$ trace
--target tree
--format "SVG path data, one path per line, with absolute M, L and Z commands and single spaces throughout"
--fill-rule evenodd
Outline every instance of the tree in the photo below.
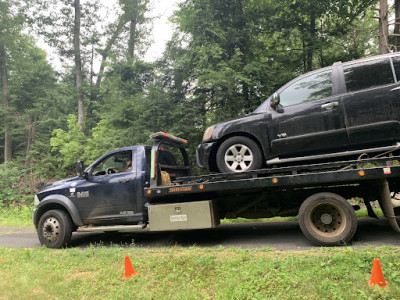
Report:
M 12 49 L 14 42 L 20 35 L 21 27 L 23 23 L 23 19 L 22 15 L 23 11 L 22 3 L 16 1 L 11 3 L 1 1 L 0 4 L 0 62 L 2 97 L 4 128 L 4 162 L 6 163 L 12 160 L 12 145 L 11 122 L 11 118 L 9 98 L 8 60 L 10 53 L 12 56 Z
M 380 0 L 379 3 L 379 53 L 382 54 L 388 53 L 390 52 L 389 45 L 389 39 L 388 18 L 388 5 L 387 0 Z

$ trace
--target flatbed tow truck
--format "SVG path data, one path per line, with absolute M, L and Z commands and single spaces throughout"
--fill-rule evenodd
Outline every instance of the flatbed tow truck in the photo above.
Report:
M 41 243 L 51 248 L 65 247 L 70 240 L 72 231 L 84 232 L 99 231 L 130 231 L 139 230 L 162 231 L 208 229 L 214 228 L 219 225 L 221 219 L 245 218 L 249 219 L 292 216 L 297 216 L 301 230 L 308 239 L 317 245 L 330 246 L 348 244 L 357 230 L 357 218 L 355 212 L 360 206 L 350 204 L 349 200 L 355 198 L 362 199 L 368 211 L 369 216 L 377 218 L 370 202 L 378 201 L 385 216 L 393 229 L 400 234 L 400 229 L 396 219 L 397 208 L 392 205 L 391 195 L 400 192 L 400 175 L 399 156 L 390 156 L 345 161 L 271 168 L 239 173 L 228 173 L 193 176 L 185 146 L 186 140 L 161 132 L 151 136 L 154 140 L 153 146 L 135 146 L 114 150 L 104 155 L 83 171 L 83 162 L 78 162 L 77 169 L 78 177 L 54 183 L 41 188 L 36 196 L 33 220 Z M 132 170 L 115 174 L 107 171 L 97 171 L 110 157 L 129 152 L 135 164 Z

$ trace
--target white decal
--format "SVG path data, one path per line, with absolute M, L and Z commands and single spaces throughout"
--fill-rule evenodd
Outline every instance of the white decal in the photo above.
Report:
M 77 198 L 88 198 L 89 196 L 89 191 L 84 191 L 80 192 L 77 192 Z
M 187 215 L 185 214 L 183 215 L 170 215 L 170 222 L 186 222 L 187 220 Z
M 383 168 L 383 170 L 384 174 L 389 175 L 387 174 L 391 174 L 391 168 L 390 167 L 387 167 Z

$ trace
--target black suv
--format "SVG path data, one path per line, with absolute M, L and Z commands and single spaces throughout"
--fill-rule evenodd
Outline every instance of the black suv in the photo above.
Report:
M 357 155 L 367 152 L 389 151 L 395 148 L 400 140 L 400 52 L 343 63 L 339 62 L 330 67 L 321 69 L 299 76 L 282 87 L 257 108 L 253 113 L 243 117 L 211 126 L 206 130 L 202 141 L 197 150 L 197 162 L 199 166 L 210 171 L 237 172 L 258 169 L 266 165 L 274 165 L 302 161 L 314 161 L 320 159 Z

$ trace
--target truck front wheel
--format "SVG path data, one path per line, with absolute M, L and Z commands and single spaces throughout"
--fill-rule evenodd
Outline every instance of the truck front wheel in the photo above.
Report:
M 312 242 L 318 245 L 327 246 L 342 245 L 348 243 L 353 237 L 357 228 L 357 218 L 351 205 L 342 197 L 333 193 L 319 193 L 311 196 L 304 201 L 299 210 L 299 225 L 304 235 Z
M 40 219 L 38 225 L 38 236 L 41 244 L 49 248 L 61 248 L 66 246 L 70 240 L 72 235 L 72 222 L 70 216 L 62 210 L 50 210 L 43 214 Z

